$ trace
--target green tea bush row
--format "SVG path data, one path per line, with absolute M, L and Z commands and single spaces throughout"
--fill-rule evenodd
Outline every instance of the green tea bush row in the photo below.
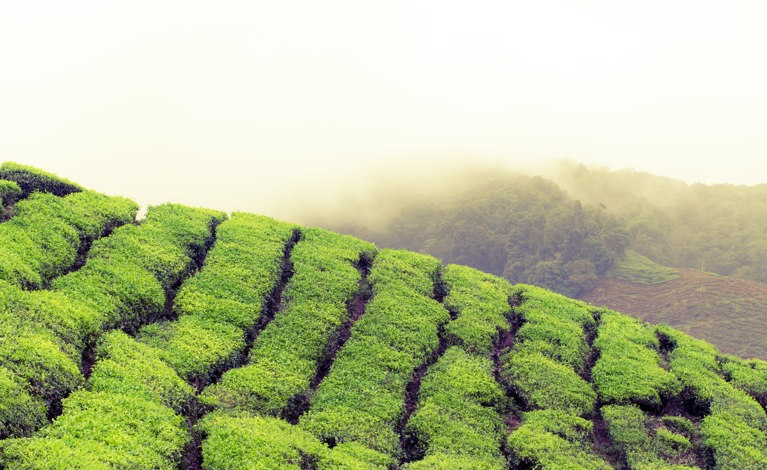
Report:
M 216 243 L 209 252 L 205 266 L 182 286 L 174 304 L 174 309 L 179 315 L 177 320 L 160 322 L 143 327 L 136 336 L 139 341 L 149 346 L 184 379 L 200 388 L 209 383 L 214 376 L 239 364 L 246 346 L 246 334 L 252 330 L 261 317 L 269 296 L 278 284 L 282 271 L 283 256 L 287 245 L 294 235 L 294 226 L 270 218 L 241 213 L 236 213 L 218 228 Z
M 680 380 L 685 388 L 683 393 L 703 415 L 708 410 L 700 426 L 703 444 L 713 456 L 714 462 L 713 467 L 719 469 L 746 469 L 767 468 L 767 416 L 763 408 L 747 393 L 734 387 L 720 376 L 721 371 L 716 348 L 706 342 L 695 339 L 668 327 L 659 327 L 657 331 L 675 346 L 669 355 L 672 371 Z
M 337 338 L 341 328 L 349 318 L 347 306 L 359 288 L 361 274 L 355 266 L 361 259 L 371 259 L 375 253 L 375 246 L 351 237 L 309 227 L 303 233 L 303 240 L 292 250 L 293 275 L 282 293 L 283 307 L 257 338 L 250 352 L 248 365 L 226 372 L 220 382 L 209 387 L 200 398 L 203 403 L 220 407 L 241 407 L 256 413 L 266 413 L 278 416 L 286 412 L 290 403 L 300 403 L 311 391 L 310 385 L 317 372 L 318 366 L 331 342 Z
M 181 316 L 190 315 L 230 324 L 244 330 L 251 329 L 260 317 L 268 296 L 278 283 L 282 270 L 281 264 L 284 250 L 296 227 L 270 218 L 236 211 L 229 220 L 217 229 L 217 242 L 208 255 L 205 268 L 184 283 L 177 295 L 174 304 L 174 310 Z
M 96 241 L 85 265 L 79 270 L 54 280 L 51 291 L 25 291 L 0 281 L 0 332 L 5 340 L 0 343 L 0 365 L 28 384 L 27 390 L 31 399 L 41 401 L 47 408 L 83 385 L 84 378 L 80 371 L 82 353 L 86 345 L 94 341 L 106 330 L 118 327 L 128 327 L 149 321 L 163 311 L 167 292 L 162 283 L 170 287 L 188 274 L 194 265 L 193 255 L 206 245 L 213 227 L 224 214 L 172 205 L 150 208 L 146 220 L 139 226 L 128 225 L 117 229 L 111 236 Z M 2 396 L 0 408 L 6 406 L 11 397 Z M 6 423 L 18 429 L 27 427 Z
M 613 468 L 591 451 L 593 422 L 560 410 L 551 409 L 527 412 L 522 415 L 522 425 L 509 435 L 507 442 L 513 464 L 522 468 L 532 468 L 544 470 L 605 470 Z
M 207 415 L 197 424 L 197 429 L 205 438 L 202 446 L 203 468 L 207 470 L 244 470 L 249 469 L 280 470 L 313 468 L 319 470 L 384 470 L 391 467 L 394 463 L 391 457 L 368 448 L 356 442 L 342 443 L 330 449 L 310 433 L 277 418 L 251 415 L 244 412 L 224 412 L 218 411 Z
M 512 349 L 501 357 L 500 379 L 521 399 L 523 408 L 531 411 L 523 414 L 523 425 L 508 435 L 507 444 L 511 459 L 519 465 L 545 469 L 576 468 L 600 469 L 610 467 L 591 451 L 591 423 L 580 416 L 594 414 L 597 396 L 592 386 L 579 375 L 584 371 L 591 351 L 588 341 L 589 332 L 593 332 L 596 325 L 595 319 L 585 304 L 533 286 L 517 286 L 512 294 L 518 303 L 515 310 L 523 323 L 516 334 L 516 342 Z
M 503 423 L 498 409 L 506 396 L 493 376 L 493 364 L 489 359 L 470 354 L 458 346 L 453 346 L 431 367 L 421 383 L 418 407 L 408 421 L 406 432 L 417 439 L 424 459 L 402 466 L 408 469 L 449 468 L 473 468 L 506 469 L 506 460 L 500 450 L 503 431 Z
M 670 463 L 676 461 L 683 461 L 684 454 L 692 448 L 694 433 L 692 424 L 684 418 L 676 417 L 676 421 L 668 420 L 655 423 L 651 423 L 651 418 L 635 405 L 608 405 L 601 408 L 601 412 L 608 426 L 608 431 L 614 443 L 624 455 L 627 466 L 631 469 L 643 469 L 652 468 L 657 469 L 680 470 L 699 468 L 691 461 L 688 466 L 681 463 Z M 688 431 L 681 433 L 674 427 L 680 427 Z M 663 423 L 668 423 L 673 425 L 664 427 Z M 679 422 L 686 424 L 679 426 Z
M 594 346 L 600 352 L 600 356 L 592 370 L 592 380 L 603 403 L 622 404 L 636 403 L 658 409 L 661 405 L 662 401 L 679 394 L 682 388 L 676 376 L 660 367 L 659 341 L 655 334 L 655 328 L 625 315 L 605 310 L 601 315 L 601 320 Z
M 0 279 L 25 288 L 42 288 L 53 278 L 64 273 L 75 264 L 80 250 L 86 241 L 96 239 L 109 229 L 133 221 L 138 208 L 134 202 L 124 198 L 106 196 L 89 191 L 73 194 L 64 198 L 44 193 L 37 193 L 16 204 L 13 218 L 0 225 Z
M 727 380 L 735 387 L 748 393 L 760 403 L 763 407 L 767 407 L 767 362 L 762 360 L 756 359 L 744 360 L 734 356 L 726 355 L 721 358 L 722 364 L 722 369 Z
M 508 318 L 510 314 L 509 297 L 511 286 L 506 280 L 469 267 L 451 264 L 446 267 L 442 278 L 450 293 L 443 300 L 447 308 L 458 313 L 458 316 L 445 327 L 445 335 L 449 344 L 457 344 L 470 353 L 487 356 L 492 352 L 494 342 L 498 340 L 499 332 L 510 330 L 510 324 Z
M 581 372 L 585 366 L 591 351 L 586 339 L 588 331 L 593 331 L 597 325 L 586 304 L 534 286 L 522 286 L 515 287 L 513 295 L 521 301 L 515 309 L 523 323 L 516 336 L 518 344 L 527 344 L 523 347 L 538 351 L 556 361 L 570 366 L 577 372 Z
M 58 176 L 33 167 L 11 162 L 4 162 L 0 167 L 0 180 L 7 180 L 16 182 L 23 192 L 23 197 L 27 197 L 34 192 L 46 192 L 51 193 L 57 196 L 65 196 L 72 193 L 83 191 L 81 186 Z
M 416 369 L 437 351 L 439 344 L 438 329 L 450 319 L 450 314 L 442 305 L 431 297 L 441 262 L 429 256 L 398 250 L 382 250 L 374 261 L 369 277 L 373 282 L 374 297 L 367 305 L 365 314 L 354 325 L 350 338 L 339 352 L 333 365 L 312 399 L 310 409 L 301 418 L 299 425 L 324 441 L 332 443 L 356 442 L 391 456 L 396 456 L 400 453 L 397 429 L 404 414 L 405 390 Z
M 9 439 L 0 444 L 0 464 L 9 469 L 93 469 L 134 468 L 173 469 L 189 439 L 185 419 L 166 406 L 137 394 L 98 392 L 81 390 L 74 393 L 64 400 L 63 413 L 53 424 L 39 431 L 34 437 L 26 439 Z
M 175 468 L 184 447 L 190 438 L 186 428 L 186 420 L 175 411 L 185 410 L 193 398 L 194 390 L 185 382 L 147 346 L 142 345 L 121 331 L 113 331 L 102 337 L 96 352 L 97 360 L 88 383 L 88 390 L 77 391 L 63 401 L 63 414 L 50 425 L 29 439 L 10 439 L 3 442 L 0 454 L 0 466 L 17 469 L 100 468 Z
M 534 409 L 559 409 L 578 415 L 590 414 L 594 409 L 597 396 L 590 384 L 578 374 L 585 366 L 590 350 L 587 340 L 587 330 L 595 328 L 595 320 L 584 304 L 536 287 L 520 286 L 514 295 L 522 302 L 515 308 L 524 323 L 518 331 L 514 348 L 502 357 L 501 377 L 508 386 L 513 388 L 523 401 L 526 407 Z
M 0 367 L 0 403 L 0 440 L 10 436 L 20 436 L 29 435 L 46 423 L 46 408 L 42 399 L 32 396 L 28 383 L 3 367 Z
M 464 266 L 450 265 L 445 268 L 442 278 L 448 292 L 443 304 L 456 316 L 444 328 L 445 344 L 452 345 L 429 369 L 421 384 L 418 407 L 408 421 L 405 432 L 407 441 L 414 443 L 405 458 L 412 461 L 405 466 L 413 469 L 442 468 L 506 468 L 505 457 L 501 454 L 502 424 L 500 411 L 506 396 L 493 375 L 493 363 L 488 359 L 501 331 L 509 331 L 511 326 L 508 318 L 511 313 L 509 298 L 511 287 L 506 280 Z
M 16 182 L 0 179 L 0 208 L 9 207 L 13 205 L 22 197 L 23 193 L 20 187 Z M 0 220 L 2 220 L 1 216 Z

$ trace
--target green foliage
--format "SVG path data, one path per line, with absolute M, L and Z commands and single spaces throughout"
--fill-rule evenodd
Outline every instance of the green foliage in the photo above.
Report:
M 4 162 L 0 167 L 0 180 L 7 180 L 16 182 L 23 192 L 23 197 L 27 197 L 33 192 L 38 191 L 51 193 L 57 196 L 65 196 L 69 194 L 78 192 L 84 189 L 77 184 L 55 175 L 33 167 L 11 162 Z
M 89 389 L 95 392 L 107 392 L 144 398 L 151 401 L 158 401 L 180 412 L 187 409 L 194 395 L 194 390 L 176 374 L 174 370 L 150 347 L 142 344 L 120 331 L 109 333 L 102 338 L 96 352 L 97 361 L 88 382 Z
M 185 380 L 200 384 L 208 382 L 215 374 L 234 366 L 245 348 L 245 339 L 242 331 L 227 323 L 219 323 L 195 316 L 183 316 L 176 321 L 159 322 L 143 327 L 137 335 L 139 341 L 152 347 L 158 356 L 175 370 Z
M 22 380 L 4 367 L 0 367 L 0 397 L 4 397 L 0 401 L 0 440 L 10 436 L 29 436 L 35 430 L 44 424 L 46 420 L 46 408 L 43 402 L 30 394 L 29 386 Z
M 191 255 L 205 245 L 219 214 L 173 205 L 169 211 L 163 206 L 151 209 L 146 221 L 138 226 L 129 225 L 116 229 L 111 236 L 97 240 L 84 266 L 77 271 L 55 279 L 52 284 L 52 292 L 41 291 L 25 292 L 4 282 L 0 286 L 0 363 L 26 382 L 33 397 L 48 406 L 82 386 L 84 379 L 79 369 L 81 356 L 85 345 L 99 337 L 104 330 L 120 326 L 130 329 L 149 320 L 163 310 L 166 296 L 161 279 L 171 285 L 181 280 L 193 263 Z M 45 198 L 54 198 L 60 203 L 79 196 L 79 204 L 90 206 L 82 212 L 92 221 L 114 209 L 119 213 L 129 214 L 134 203 L 118 202 L 109 209 L 100 208 L 98 200 L 86 193 L 79 193 L 60 199 L 44 194 L 35 194 L 22 203 L 41 201 Z M 91 223 L 83 223 L 80 228 L 91 233 L 102 229 Z M 14 398 L 1 396 L 0 407 L 8 407 Z M 132 250 L 138 238 L 143 245 L 140 251 Z M 171 253 L 175 256 L 154 258 L 159 253 Z M 110 218 L 105 216 L 99 226 L 103 227 Z M 16 217 L 25 218 L 25 208 Z M 148 237 L 143 236 L 146 231 L 153 233 Z M 12 221 L 1 225 L 7 227 Z M 133 255 L 127 256 L 125 250 Z
M 373 245 L 347 236 L 335 234 L 318 229 L 305 229 L 302 240 L 294 248 L 291 255 L 294 274 L 282 293 L 284 305 L 255 341 L 247 366 L 226 372 L 218 384 L 205 391 L 202 397 L 203 403 L 227 407 L 244 407 L 252 411 L 279 415 L 285 411 L 293 398 L 309 394 L 311 380 L 315 376 L 318 364 L 331 341 L 348 318 L 347 305 L 357 290 L 361 275 L 352 263 L 375 254 Z
M 12 206 L 22 195 L 22 191 L 20 187 L 16 182 L 0 179 L 0 208 Z
M 515 309 L 523 323 L 517 334 L 517 342 L 535 343 L 525 347 L 538 350 L 552 359 L 566 364 L 578 371 L 583 370 L 591 350 L 586 341 L 586 331 L 595 329 L 595 320 L 585 304 L 534 286 L 519 286 L 514 289 L 513 296 L 518 298 L 521 302 Z
M 767 407 L 767 362 L 757 359 L 745 360 L 729 355 L 723 356 L 722 367 L 723 373 L 729 382 L 735 387 L 748 393 L 758 401 L 763 407 Z
M 767 436 L 763 430 L 752 427 L 742 421 L 723 414 L 713 414 L 704 418 L 701 428 L 704 445 L 713 449 L 716 464 L 714 468 L 719 469 L 751 469 L 755 470 L 767 468 Z
M 0 464 L 9 468 L 32 469 L 88 468 L 145 468 L 172 469 L 189 438 L 184 419 L 168 408 L 154 401 L 132 395 L 100 392 L 79 391 L 64 400 L 64 412 L 51 426 L 44 428 L 31 439 L 11 439 L 4 442 Z
M 593 423 L 563 411 L 553 410 L 532 411 L 523 415 L 523 424 L 508 436 L 507 445 L 511 453 L 512 464 L 550 470 L 571 469 L 603 470 L 611 468 L 607 463 L 593 453 L 590 447 L 590 433 Z
M 449 265 L 445 268 L 443 279 L 450 293 L 444 300 L 445 306 L 452 311 L 459 312 L 458 316 L 445 327 L 445 333 L 448 343 L 461 345 L 468 352 L 487 355 L 492 351 L 494 341 L 498 339 L 498 331 L 508 331 L 510 327 L 508 319 L 511 310 L 507 299 L 512 288 L 505 280 L 465 266 Z
M 377 256 L 375 264 L 377 269 L 371 271 L 369 279 L 373 286 L 374 292 L 378 293 L 379 288 L 390 290 L 398 286 L 423 296 L 432 296 L 434 292 L 434 283 L 441 266 L 441 262 L 433 257 L 403 250 L 382 250 Z
M 660 343 L 655 335 L 655 328 L 644 324 L 627 316 L 609 311 L 604 311 L 601 315 L 601 324 L 593 346 L 600 351 L 600 356 L 592 370 L 593 381 L 602 402 L 624 404 L 635 403 L 659 408 L 663 398 L 669 398 L 681 393 L 681 386 L 675 376 L 660 367 L 661 359 L 657 351 Z
M 647 469 L 651 468 L 675 470 L 692 469 L 697 467 L 671 463 L 669 460 L 677 457 L 690 449 L 692 445 L 688 437 L 675 433 L 665 427 L 659 427 L 650 431 L 649 417 L 640 409 L 633 405 L 608 405 L 601 408 L 602 414 L 609 427 L 609 433 L 614 442 L 624 452 L 629 469 Z
M 577 374 L 584 368 L 590 351 L 586 338 L 586 329 L 594 328 L 595 320 L 584 304 L 533 286 L 518 286 L 512 296 L 520 302 L 515 310 L 524 323 L 518 331 L 514 348 L 501 359 L 502 365 L 501 376 L 508 386 L 515 388 L 528 407 L 543 409 L 551 408 L 569 411 L 575 414 L 587 414 L 593 411 L 596 399 L 596 395 L 590 384 Z
M 680 277 L 678 270 L 665 266 L 660 265 L 632 250 L 626 250 L 625 257 L 618 262 L 613 269 L 606 273 L 606 277 L 619 280 L 648 285 L 663 283 Z
M 0 279 L 24 287 L 40 287 L 72 267 L 85 240 L 97 238 L 110 228 L 132 221 L 138 208 L 133 201 L 122 198 L 110 197 L 90 192 L 83 192 L 60 198 L 50 194 L 38 193 L 16 204 L 13 218 L 0 226 Z
M 407 422 L 407 432 L 416 438 L 425 453 L 425 458 L 439 455 L 441 459 L 468 458 L 480 468 L 505 468 L 505 460 L 500 452 L 502 421 L 497 409 L 505 396 L 493 376 L 491 362 L 487 359 L 470 355 L 459 347 L 454 346 L 448 349 L 445 353 L 429 370 L 421 384 L 418 408 Z M 430 468 L 426 463 L 415 463 L 405 468 Z
M 424 279 L 433 279 L 439 266 L 438 261 L 428 256 L 383 249 L 374 261 L 370 276 L 374 283 L 375 297 L 367 304 L 366 313 L 354 325 L 351 336 L 339 353 L 327 376 L 318 389 L 309 411 L 301 417 L 300 426 L 323 440 L 339 442 L 355 441 L 394 457 L 399 451 L 399 441 L 395 428 L 402 415 L 405 389 L 415 369 L 438 349 L 438 328 L 451 318 L 443 306 L 428 296 L 434 289 L 425 283 Z M 413 273 L 413 288 L 408 288 L 407 273 Z
M 332 469 L 384 469 L 393 463 L 390 458 L 355 443 L 341 444 L 330 450 L 311 434 L 276 418 L 252 416 L 243 413 L 233 414 L 215 412 L 206 416 L 197 426 L 198 430 L 206 436 L 202 446 L 203 460 L 203 467 L 207 470 L 225 469 L 229 470 L 246 469 L 301 469 L 310 466 L 319 470 Z
M 554 409 L 563 410 L 578 415 L 590 414 L 595 408 L 596 394 L 589 383 L 584 380 L 569 366 L 558 362 L 537 351 L 522 346 L 510 354 L 510 358 L 504 361 L 504 366 L 501 372 L 503 379 L 516 389 L 528 407 L 539 409 Z
M 767 439 L 764 434 L 767 429 L 767 415 L 762 407 L 751 397 L 741 390 L 735 388 L 720 376 L 721 372 L 716 349 L 709 344 L 667 327 L 659 327 L 659 332 L 675 347 L 670 354 L 672 372 L 679 377 L 688 393 L 699 409 L 710 410 L 700 428 L 704 446 L 708 448 L 715 460 L 715 468 L 763 468 L 767 461 Z
M 294 226 L 265 217 L 235 212 L 230 220 L 218 227 L 216 243 L 206 258 L 205 267 L 182 286 L 174 302 L 174 310 L 181 315 L 195 315 L 218 322 L 226 322 L 243 330 L 251 329 L 260 316 L 268 294 L 273 290 L 279 279 L 282 269 L 282 256 L 286 244 L 293 234 Z

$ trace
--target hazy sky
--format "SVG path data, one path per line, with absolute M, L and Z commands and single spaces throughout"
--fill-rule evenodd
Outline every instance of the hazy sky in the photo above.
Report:
M 289 201 L 303 187 L 318 199 L 334 192 L 345 180 L 359 182 L 379 172 L 405 172 L 411 164 L 435 169 L 456 158 L 524 162 L 561 157 L 618 168 L 628 167 L 692 181 L 752 183 L 767 182 L 767 11 L 766 1 L 465 1 L 373 0 L 277 1 L 151 1 L 101 2 L 2 2 L 0 14 L 0 158 L 40 166 L 102 191 L 132 196 L 144 202 L 176 201 L 222 208 L 269 211 L 273 201 Z

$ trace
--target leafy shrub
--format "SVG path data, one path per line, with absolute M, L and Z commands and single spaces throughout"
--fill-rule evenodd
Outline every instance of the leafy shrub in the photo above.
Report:
M 757 359 L 745 360 L 729 355 L 724 355 L 722 363 L 722 369 L 727 380 L 735 387 L 748 393 L 758 401 L 763 407 L 767 407 L 767 362 Z
M 22 191 L 20 187 L 16 182 L 0 179 L 0 207 L 5 207 L 12 206 L 22 195 Z
M 505 460 L 500 451 L 502 421 L 496 406 L 500 405 L 505 395 L 492 375 L 492 363 L 487 359 L 470 355 L 459 347 L 454 346 L 448 349 L 442 357 L 431 367 L 421 383 L 418 407 L 407 423 L 407 432 L 416 438 L 425 453 L 425 459 L 436 455 L 446 460 L 468 458 L 480 468 L 505 468 Z M 428 468 L 431 464 L 415 462 L 405 468 Z
M 189 438 L 183 418 L 161 404 L 144 398 L 125 394 L 99 392 L 79 391 L 64 400 L 64 412 L 58 419 L 29 439 L 11 439 L 4 442 L 1 463 L 10 468 L 37 469 L 81 468 L 173 468 Z
M 532 348 L 527 348 L 528 343 L 524 343 L 521 347 L 515 348 L 511 354 L 509 359 L 504 361 L 504 366 L 501 372 L 503 379 L 516 389 L 527 405 L 534 409 L 556 409 L 566 411 L 576 415 L 590 414 L 594 410 L 596 395 L 590 384 L 581 378 L 571 367 L 555 361 Z
M 124 198 L 111 197 L 91 192 L 83 192 L 61 198 L 48 194 L 35 194 L 17 204 L 14 217 L 0 227 L 0 279 L 24 287 L 40 287 L 73 266 L 80 250 L 85 245 L 85 241 L 97 238 L 113 227 L 132 221 L 138 208 L 134 202 Z
M 0 440 L 10 436 L 28 436 L 46 422 L 46 408 L 42 400 L 31 395 L 28 384 L 4 367 L 0 367 L 0 397 L 4 397 L 0 401 Z
M 448 311 L 440 304 L 428 296 L 435 290 L 425 282 L 436 277 L 440 262 L 428 256 L 394 250 L 382 250 L 375 259 L 369 278 L 375 282 L 373 289 L 376 296 L 367 304 L 366 313 L 354 325 L 350 339 L 340 351 L 327 376 L 319 387 L 308 412 L 301 417 L 300 426 L 325 441 L 345 442 L 354 441 L 392 456 L 399 453 L 399 440 L 395 428 L 403 413 L 405 389 L 415 369 L 438 349 L 438 327 L 451 319 Z M 407 273 L 413 273 L 413 288 L 408 288 Z
M 445 327 L 445 334 L 449 344 L 458 344 L 471 353 L 489 355 L 498 336 L 498 331 L 508 331 L 510 327 L 508 319 L 510 312 L 508 297 L 512 288 L 506 280 L 464 266 L 449 265 L 445 268 L 443 279 L 450 293 L 443 301 L 448 309 L 458 312 L 458 316 Z
M 532 342 L 537 350 L 554 360 L 568 365 L 579 372 L 584 368 L 590 352 L 590 348 L 586 341 L 586 332 L 595 328 L 595 320 L 585 304 L 533 286 L 517 286 L 511 294 L 521 302 L 515 309 L 523 322 L 517 334 L 517 342 Z
M 208 382 L 216 373 L 234 366 L 245 347 L 245 339 L 242 331 L 227 323 L 219 323 L 195 316 L 182 316 L 176 321 L 159 322 L 143 327 L 136 336 L 139 341 L 152 347 L 158 356 L 175 370 L 185 380 L 201 385 Z
M 592 370 L 593 381 L 601 400 L 606 403 L 618 403 L 622 404 L 635 403 L 657 407 L 661 406 L 662 399 L 677 395 L 681 392 L 681 386 L 675 376 L 660 367 L 660 356 L 656 350 L 659 346 L 654 327 L 647 326 L 627 316 L 606 310 L 602 315 L 597 337 L 594 342 L 594 347 L 600 351 L 600 356 Z
M 153 401 L 158 401 L 180 412 L 187 409 L 194 395 L 193 389 L 175 373 L 173 369 L 151 348 L 138 342 L 121 331 L 107 333 L 101 340 L 96 352 L 97 361 L 88 382 L 89 389 L 95 392 L 107 392 L 140 397 Z
M 63 196 L 84 190 L 77 184 L 55 175 L 33 167 L 11 162 L 4 162 L 0 167 L 0 180 L 7 180 L 16 182 L 23 192 L 23 197 L 26 197 L 33 192 L 38 191 L 51 193 L 57 196 Z
M 386 469 L 392 462 L 390 458 L 356 443 L 341 444 L 330 450 L 310 433 L 277 418 L 252 416 L 244 413 L 229 414 L 215 412 L 207 415 L 196 427 L 205 437 L 202 448 L 203 458 L 203 467 L 208 470 L 226 469 L 231 470 L 256 468 L 265 469 L 303 469 L 309 465 L 320 470 L 331 469 Z
M 600 470 L 611 469 L 609 465 L 591 451 L 588 437 L 592 426 L 591 422 L 565 412 L 556 410 L 532 411 L 523 415 L 523 424 L 508 436 L 507 445 L 511 453 L 512 463 L 519 466 L 551 470 L 566 469 L 574 469 Z
M 206 266 L 182 286 L 174 302 L 174 310 L 181 315 L 195 315 L 218 322 L 227 322 L 243 330 L 252 328 L 260 316 L 269 294 L 279 281 L 282 269 L 282 256 L 286 245 L 293 235 L 294 226 L 265 217 L 236 212 L 230 220 L 218 227 L 216 242 L 206 258 Z

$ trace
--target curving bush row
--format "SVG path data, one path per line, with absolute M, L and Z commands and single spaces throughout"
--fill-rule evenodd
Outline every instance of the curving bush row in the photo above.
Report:
M 361 275 L 356 266 L 361 260 L 371 260 L 375 254 L 374 245 L 351 237 L 309 227 L 303 233 L 303 240 L 292 250 L 293 275 L 282 293 L 283 307 L 255 340 L 246 366 L 227 371 L 219 382 L 206 389 L 200 398 L 202 403 L 221 408 L 242 408 L 255 413 L 264 413 L 278 416 L 288 411 L 289 406 L 303 402 L 311 391 L 310 385 L 331 342 L 338 337 L 341 328 L 349 318 L 348 305 L 360 287 Z
M 660 420 L 653 419 L 635 405 L 608 405 L 601 408 L 602 414 L 613 442 L 624 454 L 627 467 L 631 469 L 688 470 L 699 468 L 688 452 L 693 446 L 692 441 L 695 437 L 696 432 L 692 423 L 681 417 L 665 417 Z
M 97 360 L 86 390 L 78 390 L 63 401 L 63 415 L 30 439 L 12 439 L 5 441 L 0 456 L 0 463 L 10 468 L 27 469 L 90 468 L 174 468 L 189 438 L 185 420 L 176 412 L 186 410 L 194 395 L 193 389 L 185 382 L 147 346 L 142 345 L 121 331 L 114 331 L 104 335 L 96 351 Z
M 58 176 L 33 167 L 12 162 L 4 162 L 0 167 L 0 180 L 8 180 L 17 183 L 22 192 L 21 197 L 26 197 L 35 192 L 46 192 L 58 196 L 65 196 L 69 194 L 79 192 L 84 190 L 81 186 Z
M 736 388 L 744 391 L 750 395 L 760 403 L 763 407 L 767 408 L 767 361 L 756 359 L 744 360 L 735 356 L 729 355 L 725 355 L 721 357 L 722 369 L 725 379 Z
M 539 410 L 523 413 L 521 426 L 508 436 L 507 445 L 514 465 L 518 468 L 531 468 L 551 470 L 605 470 L 613 468 L 591 451 L 593 422 L 560 410 L 550 409 L 548 410 Z
M 724 380 L 717 350 L 714 346 L 686 335 L 669 327 L 658 327 L 658 331 L 674 348 L 669 355 L 671 370 L 680 380 L 685 388 L 683 395 L 703 418 L 700 429 L 704 445 L 713 457 L 713 468 L 726 469 L 767 468 L 767 415 L 757 401 L 746 393 Z
M 679 394 L 682 388 L 676 377 L 671 373 L 661 368 L 659 351 L 660 345 L 653 326 L 648 325 L 624 315 L 609 311 L 603 311 L 597 337 L 593 345 L 600 352 L 600 356 L 592 370 L 592 380 L 603 403 L 618 404 L 628 404 L 633 403 L 658 409 L 664 401 Z
M 199 431 L 206 437 L 203 449 L 203 468 L 207 470 L 244 470 L 251 469 L 280 470 L 312 468 L 318 470 L 385 470 L 395 464 L 391 457 L 368 448 L 356 442 L 342 443 L 330 449 L 313 435 L 278 418 L 250 415 L 245 412 L 229 412 L 217 411 L 206 416 L 197 426 Z
M 457 317 L 446 326 L 444 333 L 448 344 L 460 345 L 466 352 L 483 356 L 489 356 L 495 343 L 499 338 L 499 333 L 510 329 L 509 319 L 511 312 L 509 301 L 511 286 L 505 279 L 485 273 L 469 267 L 452 264 L 446 267 L 442 278 L 449 293 L 443 301 L 448 309 L 457 313 Z
M 502 358 L 501 378 L 511 387 L 515 389 L 527 408 L 534 409 L 561 409 L 580 416 L 594 412 L 596 395 L 591 385 L 578 374 L 584 369 L 590 350 L 587 340 L 587 332 L 595 327 L 595 320 L 584 304 L 536 287 L 520 286 L 515 294 L 522 302 L 515 308 L 523 323 L 516 335 L 516 343 L 510 352 Z
M 594 317 L 585 304 L 533 286 L 518 286 L 513 296 L 520 303 L 515 309 L 522 324 L 517 333 L 515 346 L 501 358 L 502 366 L 500 376 L 505 385 L 521 399 L 523 407 L 529 411 L 522 415 L 523 425 L 511 433 L 507 440 L 511 458 L 519 464 L 543 469 L 582 468 L 611 468 L 591 450 L 591 423 L 581 417 L 595 413 L 597 396 L 590 383 L 582 378 L 591 350 L 588 341 L 588 334 L 594 331 L 596 324 Z
M 13 218 L 0 225 L 0 279 L 23 288 L 43 288 L 54 278 L 69 270 L 77 261 L 80 250 L 90 242 L 115 227 L 131 222 L 137 213 L 138 206 L 129 199 L 104 195 L 88 191 L 61 198 L 48 193 L 36 193 L 15 205 Z
M 356 442 L 391 456 L 400 454 L 398 428 L 404 414 L 405 390 L 416 369 L 437 351 L 439 344 L 438 329 L 450 319 L 450 313 L 431 296 L 441 266 L 439 261 L 429 256 L 398 250 L 382 250 L 375 259 L 369 277 L 373 282 L 374 297 L 367 305 L 365 314 L 354 325 L 350 338 L 339 352 L 327 376 L 321 384 L 312 400 L 310 410 L 300 418 L 299 425 L 325 442 L 334 443 Z
M 217 221 L 225 216 L 221 213 L 175 205 L 151 207 L 145 221 L 139 226 L 129 225 L 116 229 L 111 236 L 96 241 L 85 264 L 81 269 L 53 280 L 51 291 L 26 292 L 0 281 L 0 333 L 6 339 L 0 343 L 0 365 L 15 377 L 14 383 L 20 385 L 36 409 L 56 406 L 59 400 L 84 384 L 84 377 L 80 370 L 83 350 L 107 330 L 119 327 L 129 329 L 162 315 L 169 290 L 195 267 L 194 257 L 208 244 Z M 35 415 L 19 422 L 3 424 L 17 431 L 5 435 L 27 435 L 40 424 L 39 416 Z M 10 396 L 1 396 L 0 410 L 6 407 Z
M 218 228 L 216 243 L 207 256 L 204 268 L 182 286 L 179 295 L 185 295 L 188 303 L 177 320 L 159 322 L 143 327 L 134 339 L 122 332 L 112 332 L 101 339 L 87 392 L 77 392 L 64 401 L 64 413 L 53 425 L 31 439 L 12 442 L 4 452 L 10 468 L 26 466 L 46 468 L 48 460 L 63 466 L 73 465 L 79 459 L 96 468 L 174 468 L 179 464 L 182 452 L 191 439 L 184 416 L 196 413 L 194 389 L 187 381 L 206 376 L 218 365 L 218 358 L 228 356 L 221 351 L 234 347 L 244 348 L 244 331 L 237 326 L 242 322 L 242 315 L 226 316 L 229 322 L 215 318 L 215 312 L 197 313 L 204 302 L 215 303 L 218 298 L 242 302 L 241 314 L 248 305 L 252 328 L 261 313 L 267 297 L 279 281 L 285 244 L 293 237 L 293 226 L 266 218 L 237 213 Z M 95 434 L 74 433 L 73 422 L 89 419 Z M 70 449 L 62 458 L 40 451 L 45 448 L 58 449 L 63 445 Z M 108 440 L 118 435 L 124 436 L 125 442 L 115 446 L 109 445 Z M 243 302 L 254 297 L 250 289 L 259 289 L 260 298 L 250 304 Z M 136 408 L 146 421 L 136 420 L 131 416 Z M 106 443 L 113 451 L 102 454 L 98 451 Z M 69 404 L 74 401 L 87 404 L 84 410 Z M 232 338 L 221 337 L 228 332 L 235 332 Z M 33 452 L 41 453 L 40 457 L 31 457 Z M 93 410 L 98 410 L 101 416 L 95 416 Z
M 274 219 L 242 213 L 236 213 L 218 228 L 216 243 L 207 256 L 205 267 L 182 286 L 174 303 L 174 309 L 178 314 L 178 319 L 147 325 L 138 332 L 137 339 L 150 347 L 185 380 L 195 384 L 200 389 L 222 372 L 239 364 L 246 346 L 246 337 L 262 316 L 269 296 L 279 284 L 283 269 L 283 256 L 287 245 L 294 236 L 294 226 Z
M 20 187 L 16 182 L 2 179 L 0 179 L 0 208 L 5 209 L 9 208 L 15 204 L 21 197 L 23 193 Z M 4 219 L 6 215 L 5 213 L 0 213 L 0 222 Z
M 509 304 L 510 284 L 505 280 L 465 266 L 449 265 L 444 270 L 442 279 L 448 292 L 442 303 L 456 316 L 443 329 L 444 341 L 451 346 L 429 369 L 421 384 L 418 407 L 407 422 L 405 434 L 407 440 L 413 442 L 405 459 L 412 461 L 403 467 L 415 469 L 438 468 L 505 468 L 505 458 L 501 452 L 502 430 L 501 408 L 503 408 L 505 395 L 493 376 L 493 362 L 488 358 L 502 331 L 509 332 L 511 308 Z
M 453 346 L 431 367 L 421 384 L 418 407 L 408 421 L 406 432 L 417 439 L 419 448 L 416 456 L 421 459 L 402 466 L 408 469 L 463 468 L 506 469 L 506 460 L 501 451 L 503 424 L 498 408 L 502 405 L 505 395 L 493 376 L 493 364 L 489 359 L 470 354 L 458 346 Z

